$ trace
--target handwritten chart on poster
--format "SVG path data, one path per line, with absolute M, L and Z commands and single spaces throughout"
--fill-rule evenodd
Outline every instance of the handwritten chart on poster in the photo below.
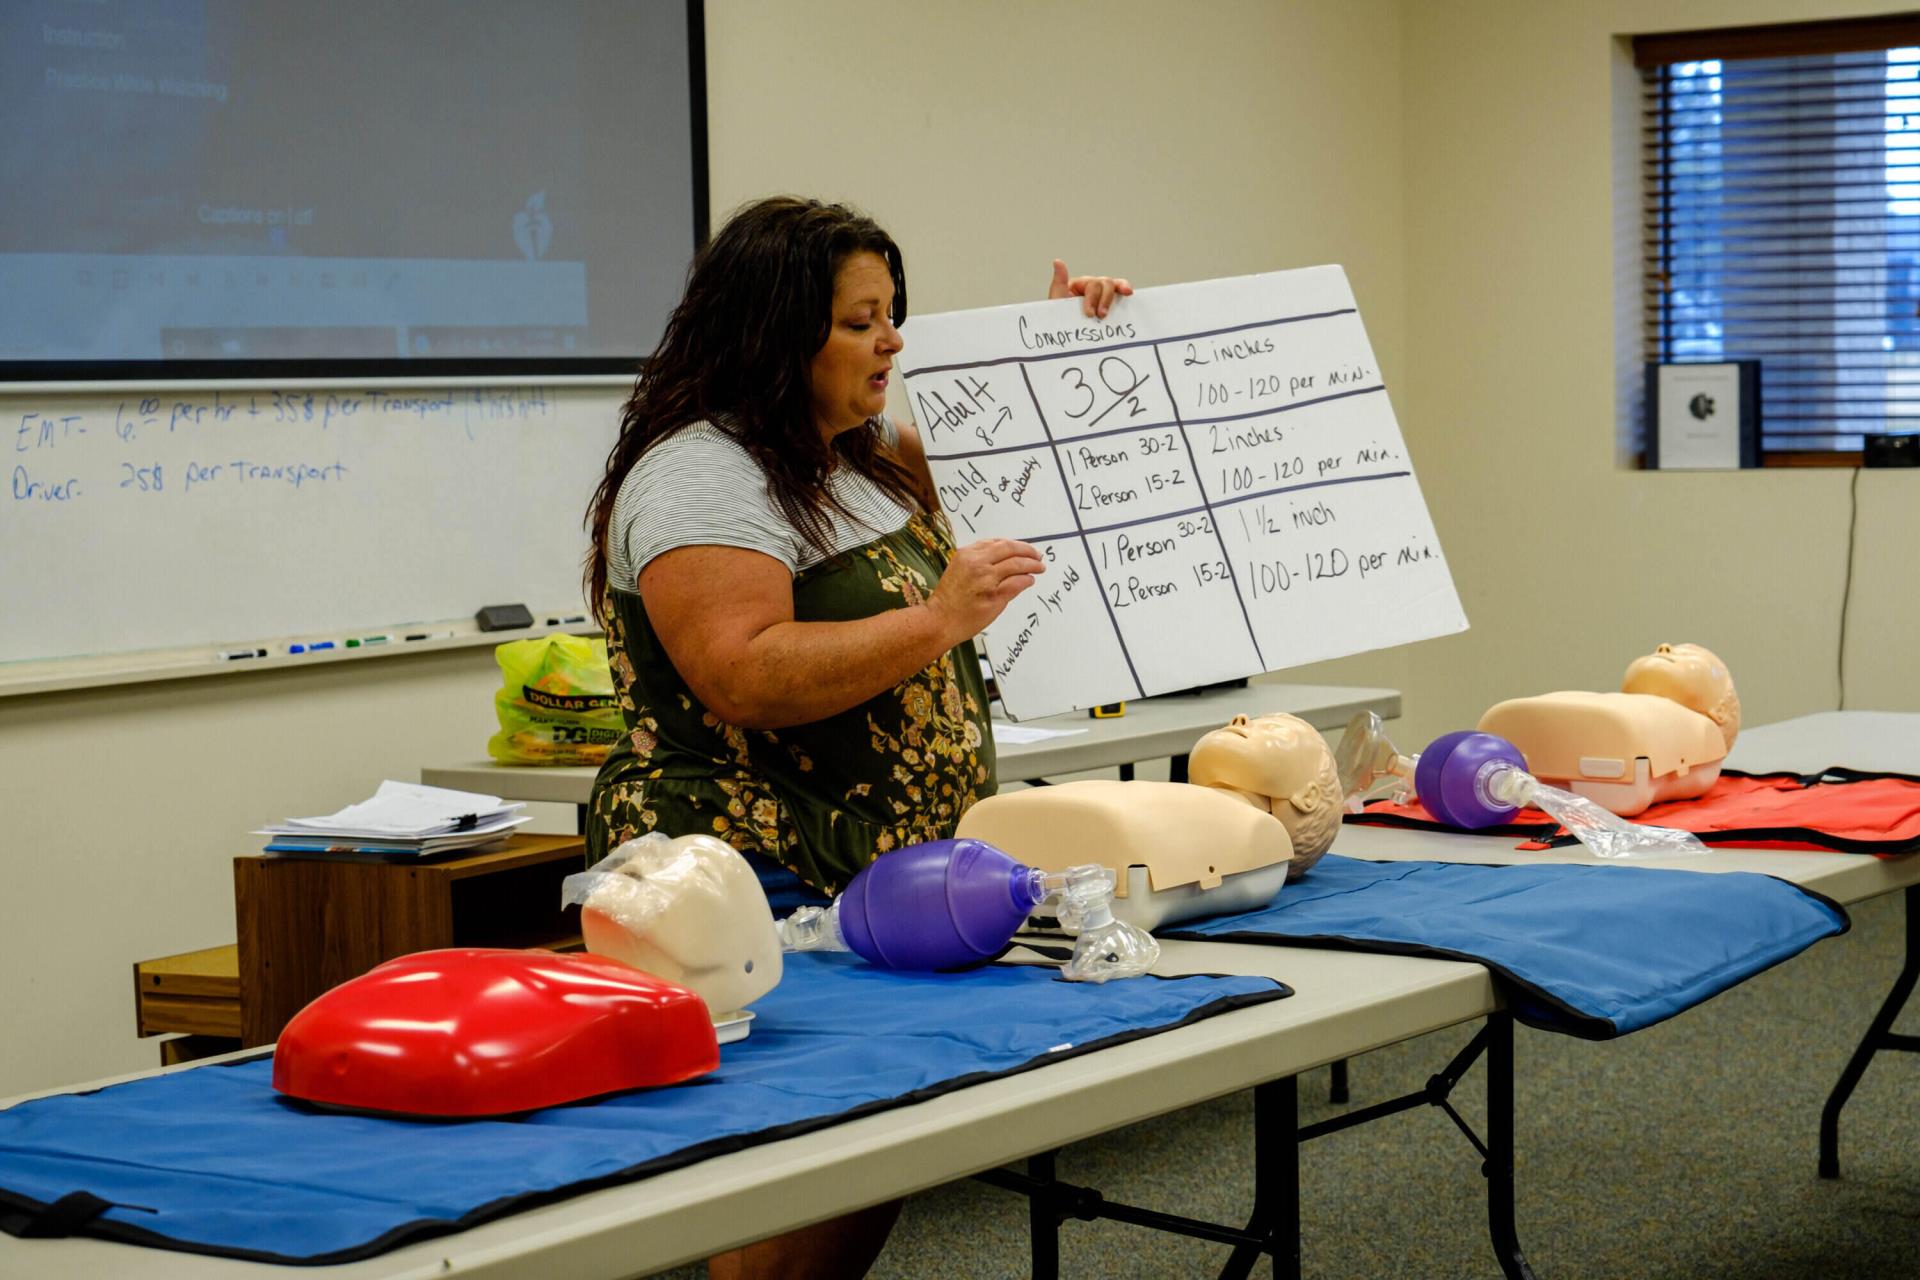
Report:
M 1082 316 L 1076 299 L 913 318 L 899 364 L 941 498 L 960 542 L 1012 536 L 1040 547 L 1048 569 L 984 634 L 983 644 L 1010 716 L 1025 718 L 1202 685 L 1461 631 L 1467 625 L 1344 271 L 1329 266 L 1138 291 L 1099 321 Z

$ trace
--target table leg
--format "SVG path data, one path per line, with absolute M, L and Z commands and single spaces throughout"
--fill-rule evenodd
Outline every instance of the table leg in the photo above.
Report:
M 1301 1269 L 1299 1192 L 1299 1143 L 1297 1113 L 1297 1077 L 1291 1076 L 1254 1087 L 1254 1155 L 1255 1177 L 1253 1206 L 1245 1231 L 1264 1243 L 1238 1243 L 1221 1273 L 1221 1280 L 1245 1280 L 1262 1251 L 1272 1254 L 1274 1280 L 1299 1280 Z
M 1062 1219 L 1054 1203 L 1045 1196 L 1029 1196 L 1030 1240 L 1033 1280 L 1057 1280 L 1059 1273 L 1059 1230 Z M 1027 1162 L 1028 1176 L 1042 1183 L 1053 1184 L 1056 1180 L 1056 1152 L 1048 1151 L 1030 1156 Z
M 1504 1275 L 1511 1280 L 1531 1280 L 1532 1274 L 1518 1245 L 1514 1211 L 1513 1026 L 1511 1014 L 1495 1013 L 1443 1069 L 1428 1079 L 1423 1089 L 1297 1128 L 1298 1141 L 1314 1140 L 1420 1106 L 1436 1106 L 1451 1120 L 1483 1158 L 1482 1173 L 1488 1180 L 1489 1235 Z M 1451 1103 L 1450 1095 L 1477 1058 L 1485 1057 L 1488 1107 L 1487 1138 L 1483 1141 Z
M 588 825 L 589 805 L 583 803 L 575 805 L 576 813 L 576 834 L 586 835 Z
M 1502 1012 L 1490 1015 L 1487 1024 L 1487 1145 L 1484 1168 L 1488 1183 L 1489 1234 L 1503 1273 L 1510 1280 L 1532 1280 L 1533 1274 L 1518 1244 L 1514 1200 L 1513 1021 L 1511 1014 Z
M 1342 1058 L 1332 1063 L 1330 1069 L 1329 1103 L 1337 1105 L 1350 1102 L 1348 1059 Z
M 1262 1252 L 1275 1255 L 1276 1275 L 1291 1280 L 1299 1276 L 1297 1082 L 1292 1077 L 1255 1087 L 1255 1180 L 1253 1217 L 1245 1228 L 1160 1212 L 1106 1199 L 1098 1190 L 1060 1181 L 1056 1176 L 1055 1151 L 1029 1157 L 1025 1173 L 1003 1168 L 984 1170 L 974 1179 L 1028 1196 L 1030 1206 L 1030 1245 L 1034 1280 L 1057 1280 L 1059 1269 L 1059 1227 L 1065 1221 L 1106 1219 L 1230 1245 L 1235 1251 L 1223 1275 L 1245 1277 Z
M 1169 780 L 1173 782 L 1185 782 L 1189 781 L 1188 770 L 1188 753 L 1180 753 L 1171 757 L 1169 767 Z
M 1422 1105 L 1440 1108 L 1483 1157 L 1482 1173 L 1487 1178 L 1489 1236 L 1507 1280 L 1534 1280 L 1518 1242 L 1514 1202 L 1513 1018 L 1497 1012 L 1422 1090 L 1302 1127 L 1297 1120 L 1298 1082 L 1294 1075 L 1254 1087 L 1254 1196 L 1250 1218 L 1242 1229 L 1108 1201 L 1099 1191 L 1057 1180 L 1053 1151 L 1030 1157 L 1025 1174 L 998 1168 L 975 1174 L 975 1179 L 1029 1196 L 1033 1276 L 1038 1280 L 1056 1280 L 1059 1269 L 1059 1225 L 1068 1218 L 1087 1220 L 1103 1218 L 1233 1245 L 1233 1251 L 1221 1272 L 1222 1280 L 1245 1280 L 1262 1254 L 1272 1255 L 1275 1280 L 1297 1280 L 1301 1273 L 1299 1144 Z M 1448 1099 L 1476 1058 L 1486 1057 L 1488 1114 L 1486 1139 L 1483 1143 Z
M 1909 999 L 1920 976 L 1920 886 L 1909 886 L 1904 894 L 1906 956 L 1904 964 L 1882 1006 L 1844 1068 L 1822 1110 L 1820 1123 L 1818 1169 L 1820 1178 L 1838 1179 L 1838 1123 L 1840 1114 L 1874 1056 L 1882 1049 L 1910 1052 L 1920 1051 L 1920 1037 L 1892 1033 L 1891 1027 Z

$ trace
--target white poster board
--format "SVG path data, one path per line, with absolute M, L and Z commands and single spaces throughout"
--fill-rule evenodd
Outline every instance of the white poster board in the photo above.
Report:
M 1141 290 L 1095 321 L 1072 299 L 911 318 L 898 363 L 935 479 L 959 542 L 1010 536 L 1039 546 L 1049 568 L 985 633 L 982 641 L 1009 716 L 1025 718 L 1168 692 L 1465 630 L 1467 625 L 1343 269 L 1323 267 Z

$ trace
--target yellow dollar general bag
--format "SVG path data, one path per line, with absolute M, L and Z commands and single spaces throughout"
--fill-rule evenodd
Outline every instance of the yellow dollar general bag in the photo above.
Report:
M 488 742 L 488 754 L 500 763 L 570 765 L 601 764 L 626 726 L 615 698 L 604 638 L 556 634 L 497 645 L 496 659 L 503 672 L 503 686 L 494 696 L 500 729 Z

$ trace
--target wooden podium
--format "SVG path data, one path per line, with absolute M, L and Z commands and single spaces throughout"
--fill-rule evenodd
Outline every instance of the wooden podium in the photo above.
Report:
M 459 946 L 580 948 L 580 936 L 559 903 L 563 877 L 584 869 L 584 842 L 576 835 L 515 835 L 497 850 L 428 861 L 350 861 L 338 856 L 248 855 L 234 860 L 240 1046 L 271 1044 L 287 1021 L 316 996 L 388 959 L 418 951 Z

